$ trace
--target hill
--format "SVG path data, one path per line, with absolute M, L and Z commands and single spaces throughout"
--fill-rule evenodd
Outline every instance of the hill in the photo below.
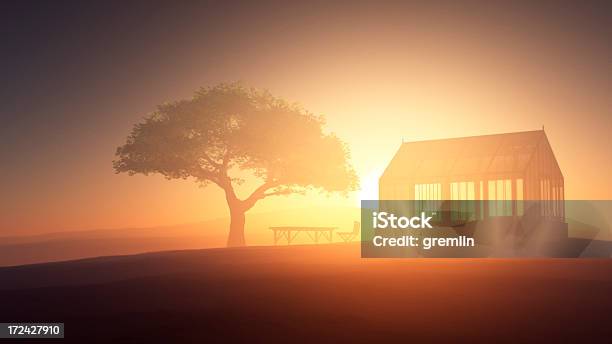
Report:
M 27 236 L 0 237 L 0 266 L 8 266 L 77 259 L 91 257 L 132 254 L 157 251 L 224 247 L 226 243 L 229 218 L 220 218 L 197 223 L 147 228 L 105 229 L 81 231 L 70 231 Z M 265 213 L 247 214 L 246 237 L 248 245 L 269 245 L 273 243 L 273 236 L 268 227 L 273 226 L 293 225 L 336 226 L 343 230 L 352 230 L 352 221 L 359 220 L 360 214 L 358 208 L 328 207 L 312 207 L 306 208 Z M 305 236 L 297 237 L 296 244 L 307 243 Z
M 262 247 L 176 251 L 1 268 L 0 322 L 19 321 L 53 321 L 66 323 L 66 339 L 72 342 L 162 343 L 171 342 L 386 342 L 390 341 L 461 342 L 488 342 L 593 341 L 610 337 L 612 270 L 611 260 L 534 260 L 462 259 L 456 260 L 360 259 L 358 245 L 328 245 L 324 246 Z

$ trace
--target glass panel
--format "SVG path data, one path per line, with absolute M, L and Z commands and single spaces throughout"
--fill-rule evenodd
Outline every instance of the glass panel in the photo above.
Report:
M 505 196 L 505 200 L 511 200 L 512 198 L 512 190 L 511 181 L 512 180 L 508 179 L 506 180 L 505 181 L 505 191 L 504 189 Z
M 517 214 L 518 216 L 522 216 L 524 215 L 523 194 L 523 179 L 517 179 L 516 182 L 516 186 L 517 198 L 516 196 L 517 202 Z
M 484 209 L 483 196 L 484 192 L 483 187 L 483 181 L 479 181 L 479 200 L 478 204 L 480 216 L 480 220 L 484 218 Z
M 504 190 L 504 198 L 505 200 L 503 204 L 504 208 L 504 215 L 507 216 L 511 216 L 512 214 L 512 184 L 510 179 L 506 179 L 504 185 L 505 185 Z
M 474 200 L 475 198 L 475 189 L 474 182 L 468 182 L 467 187 L 467 199 L 470 200 Z
M 496 213 L 499 217 L 504 215 L 503 209 L 504 199 L 504 185 L 503 180 L 496 180 L 496 203 L 495 201 L 496 209 Z
M 492 216 L 496 216 L 496 203 L 495 205 L 496 194 L 495 181 L 489 180 L 488 183 L 488 189 L 489 209 L 489 215 Z

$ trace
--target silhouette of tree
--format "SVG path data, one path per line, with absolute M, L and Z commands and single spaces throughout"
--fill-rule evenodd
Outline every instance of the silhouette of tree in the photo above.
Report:
M 169 179 L 184 179 L 193 178 L 202 185 L 215 184 L 224 190 L 231 217 L 227 246 L 245 246 L 244 232 L 245 213 L 255 205 L 257 201 L 270 196 L 305 192 L 312 188 L 330 192 L 347 192 L 357 188 L 357 177 L 349 161 L 349 152 L 345 144 L 334 135 L 323 133 L 324 118 L 308 112 L 298 106 L 273 96 L 268 92 L 233 84 L 223 84 L 198 90 L 192 99 L 163 104 L 142 122 L 135 125 L 125 144 L 117 149 L 113 166 L 116 173 L 125 172 L 131 175 L 158 173 Z M 250 176 L 262 181 L 247 197 L 241 200 L 236 194 L 235 186 L 241 184 L 245 173 L 240 171 L 248 171 Z

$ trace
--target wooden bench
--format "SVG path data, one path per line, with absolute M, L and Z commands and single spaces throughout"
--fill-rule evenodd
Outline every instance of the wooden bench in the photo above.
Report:
M 333 238 L 333 231 L 338 227 L 307 227 L 285 226 L 279 227 L 269 227 L 274 233 L 274 243 L 276 246 L 280 240 L 286 239 L 288 246 L 296 238 L 299 233 L 306 233 L 311 240 L 315 243 L 318 243 L 320 238 L 322 238 L 327 241 L 331 243 Z

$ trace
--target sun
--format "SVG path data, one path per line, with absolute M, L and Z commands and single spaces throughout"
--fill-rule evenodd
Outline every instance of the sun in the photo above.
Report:
M 379 195 L 378 194 L 378 183 L 380 175 L 380 172 L 376 171 L 372 171 L 361 178 L 360 183 L 359 197 L 358 197 L 357 201 L 360 205 L 360 200 L 377 200 Z

